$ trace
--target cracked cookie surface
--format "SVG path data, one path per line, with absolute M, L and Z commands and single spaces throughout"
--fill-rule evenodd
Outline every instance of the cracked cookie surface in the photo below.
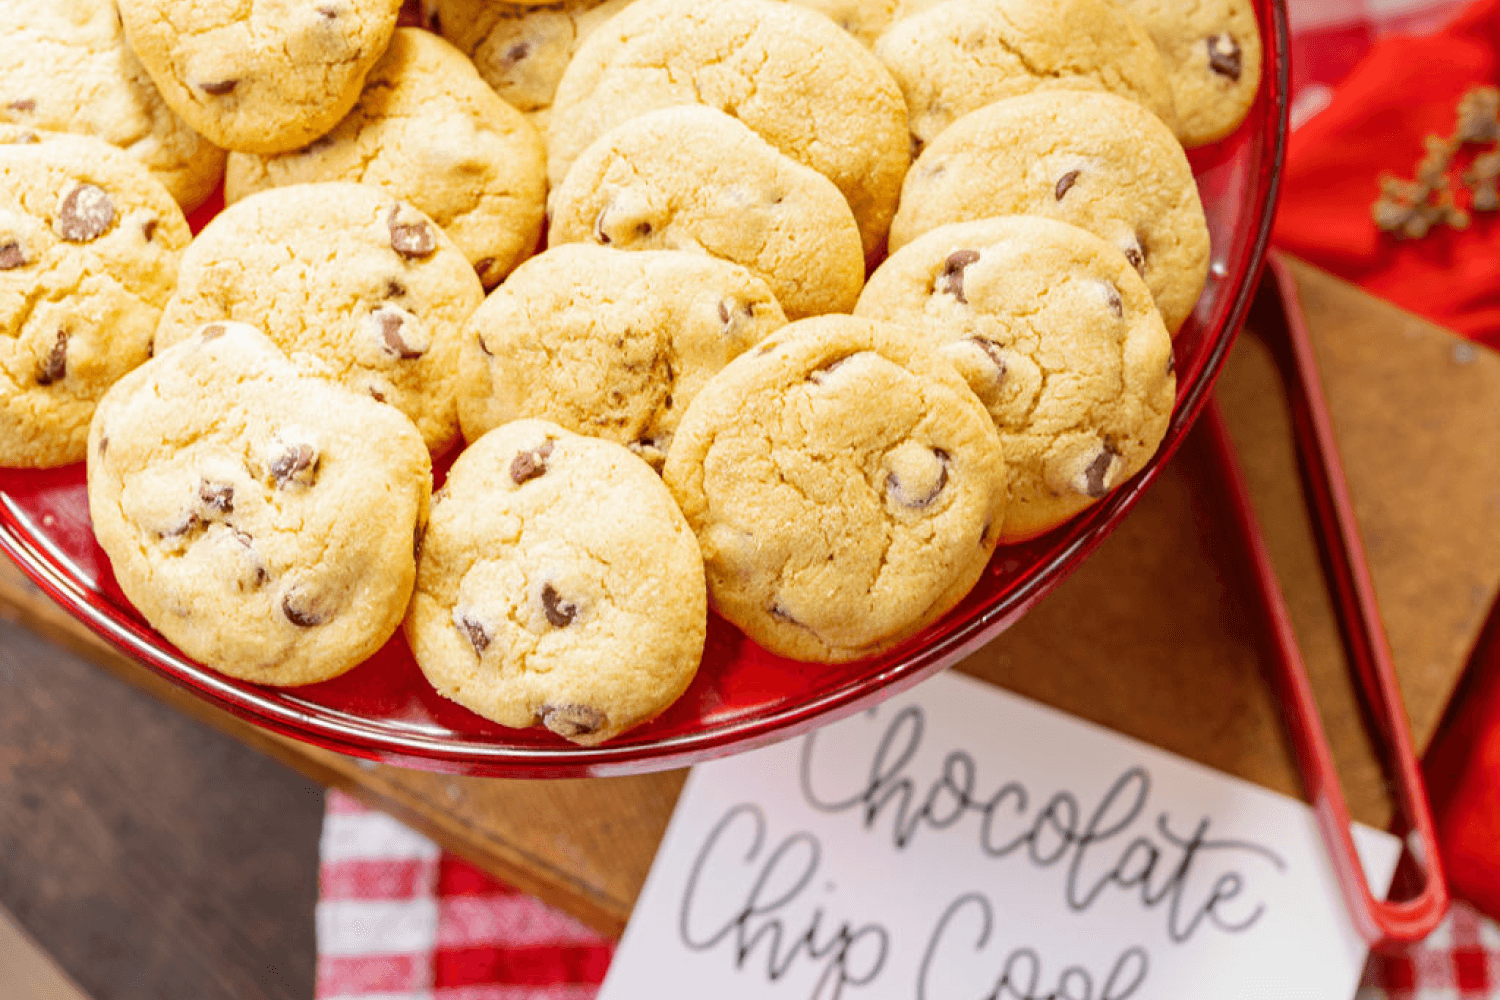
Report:
M 83 460 L 89 422 L 96 405 L 113 383 L 149 358 L 153 332 L 175 281 L 179 258 L 191 235 L 179 206 L 143 164 L 119 149 L 93 137 L 31 131 L 0 124 L 0 467 L 55 467 Z
M 439 693 L 504 726 L 520 729 L 538 725 L 583 746 L 601 743 L 658 715 L 688 688 L 701 660 L 706 632 L 706 601 L 702 564 L 695 538 L 663 485 L 649 467 L 617 444 L 577 435 L 545 421 L 524 419 L 489 432 L 460 456 L 434 504 L 405 631 L 420 668 Z
M 268 154 L 295 148 L 332 129 L 354 104 L 367 71 L 380 58 L 395 28 L 401 0 L 313 0 L 294 4 L 283 0 L 117 0 L 128 42 L 170 106 L 195 130 L 220 147 Z
M 907 177 L 889 242 L 893 251 L 940 225 L 1006 215 L 1028 214 L 1055 218 L 1086 229 L 1122 251 L 1145 280 L 1169 330 L 1175 334 L 1194 308 L 1208 275 L 1210 243 L 1206 220 L 1193 174 L 1183 149 L 1163 122 L 1139 105 L 1107 93 L 1050 90 L 1007 99 L 968 114 L 951 125 L 923 152 Z
M 914 333 L 867 319 L 832 315 L 792 324 L 728 366 L 699 393 L 678 428 L 663 477 L 700 540 L 713 607 L 772 653 L 806 661 L 839 662 L 869 657 L 915 633 L 958 603 L 977 581 L 994 549 L 1006 508 L 1006 465 L 1000 438 L 988 413 L 954 369 Z
M 534 250 L 543 224 L 546 178 L 545 160 L 540 137 L 523 115 L 497 96 L 464 55 L 441 38 L 418 28 L 399 28 L 382 60 L 372 69 L 355 108 L 332 131 L 304 148 L 276 156 L 230 155 L 224 191 L 230 204 L 261 189 L 298 183 L 341 180 L 370 184 L 416 207 L 440 225 L 473 264 L 486 288 L 495 285 Z
M 158 349 L 193 336 L 205 323 L 226 320 L 242 321 L 266 333 L 304 372 L 334 378 L 348 388 L 394 406 L 414 422 L 431 451 L 439 454 L 456 440 L 459 330 L 483 299 L 483 289 L 468 261 L 436 224 L 410 206 L 368 186 L 337 182 L 271 189 L 242 200 L 221 213 L 201 232 L 183 256 L 178 282 L 155 335 Z
M 415 578 L 414 540 L 425 521 L 431 487 L 429 456 L 412 424 L 394 410 L 321 379 L 301 376 L 266 337 L 246 325 L 222 322 L 167 350 L 119 382 L 98 408 L 89 437 L 88 496 L 94 530 L 128 599 L 153 626 L 188 655 L 229 676 L 276 686 L 309 684 L 337 676 L 374 654 L 398 628 Z
M 880 38 L 874 50 L 899 83 L 907 101 L 911 132 L 918 148 L 928 143 L 960 116 L 998 100 L 1040 90 L 1105 90 L 1142 105 L 1171 126 L 1175 125 L 1175 107 L 1166 68 L 1151 38 L 1131 17 L 1106 0 L 949 0 L 899 22 Z
M 889 73 L 869 51 L 827 18 L 797 5 L 769 0 L 637 0 L 585 40 L 558 86 L 547 137 L 551 183 L 561 184 L 576 158 L 600 136 L 622 122 L 653 110 L 687 104 L 703 104 L 733 115 L 783 153 L 829 178 L 844 195 L 858 223 L 866 256 L 873 259 L 888 228 L 910 155 L 904 100 Z
M 5 20 L 0 23 L 0 44 L 8 54 L 0 66 L 0 121 L 31 128 L 93 135 L 127 151 L 150 169 L 186 211 L 194 209 L 212 193 L 223 174 L 225 154 L 190 128 L 166 103 L 127 45 L 112 0 L 8 0 Z
M 682 414 L 701 387 L 729 362 L 787 323 L 767 284 L 742 267 L 700 254 L 668 251 L 628 252 L 584 244 L 564 244 L 526 262 L 472 316 L 465 329 L 461 357 L 460 416 L 466 439 L 473 441 L 496 426 L 525 417 L 545 418 L 573 431 L 623 444 L 659 470 Z
M 688 106 L 660 110 L 628 120 L 597 139 L 575 162 L 565 181 L 551 195 L 550 245 L 587 241 L 619 249 L 669 249 L 701 252 L 742 265 L 766 281 L 789 316 L 796 317 L 851 310 L 866 276 L 859 232 L 846 202 L 830 180 L 781 153 L 738 120 L 708 107 Z
M 1175 399 L 1171 340 L 1147 288 L 1121 253 L 1098 238 L 1067 224 L 1035 217 L 1011 217 L 945 226 L 928 233 L 891 256 L 870 279 L 855 315 L 896 323 L 920 332 L 961 373 L 991 414 L 1004 444 L 1009 476 L 1009 500 L 1001 542 L 1021 541 L 1049 530 L 1083 510 L 1141 469 L 1156 451 L 1165 434 Z
M 508 3 L 491 0 L 423 0 L 426 22 L 468 56 L 480 74 L 502 98 L 530 117 L 539 129 L 545 129 L 556 88 L 566 67 L 585 38 L 633 0 L 570 0 L 537 4 Z
M 1176 0 L 1113 0 L 1138 20 L 1161 52 L 1172 84 L 1180 137 L 1189 148 L 1206 144 L 1228 136 L 1244 120 L 1258 93 L 1264 49 L 1252 0 L 1194 0 L 1193 4 Z

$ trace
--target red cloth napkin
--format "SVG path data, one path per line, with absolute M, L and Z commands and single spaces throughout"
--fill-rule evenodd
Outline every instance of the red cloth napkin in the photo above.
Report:
M 321 844 L 320 898 L 316 915 L 318 947 L 316 998 L 326 1000 L 593 1000 L 613 954 L 613 943 L 573 919 L 496 880 L 384 814 L 365 807 L 343 793 L 331 791 Z
M 1400 241 L 1379 232 L 1371 221 L 1370 207 L 1379 195 L 1379 177 L 1383 172 L 1410 179 L 1424 154 L 1423 137 L 1453 133 L 1455 105 L 1466 91 L 1480 84 L 1500 85 L 1500 0 L 1476 0 L 1445 29 L 1427 36 L 1394 35 L 1379 39 L 1341 82 L 1322 109 L 1292 134 L 1274 240 L 1279 247 L 1363 286 L 1368 291 L 1496 348 L 1500 348 L 1500 220 L 1495 213 L 1478 213 L 1464 232 L 1440 226 L 1422 240 Z M 1359 32 L 1346 26 L 1341 33 L 1324 32 L 1326 70 L 1336 72 L 1340 61 L 1358 47 Z M 1455 182 L 1460 204 L 1466 204 L 1467 193 Z M 1299 39 L 1301 49 L 1316 39 Z

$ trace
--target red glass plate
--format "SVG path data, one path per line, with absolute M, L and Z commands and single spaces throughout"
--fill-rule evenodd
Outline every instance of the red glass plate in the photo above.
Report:
M 1270 235 L 1287 130 L 1288 40 L 1284 0 L 1256 0 L 1266 52 L 1260 96 L 1243 126 L 1228 139 L 1190 154 L 1207 212 L 1214 251 L 1208 284 L 1195 312 L 1175 340 L 1180 396 L 1165 442 L 1145 470 L 1078 519 L 1037 540 L 1000 549 L 972 594 L 942 621 L 884 656 L 858 663 L 831 666 L 794 663 L 768 654 L 721 620 L 711 618 L 704 663 L 691 690 L 658 720 L 600 748 L 577 748 L 542 730 L 509 730 L 490 723 L 442 698 L 426 683 L 399 634 L 372 659 L 339 679 L 309 687 L 282 691 L 227 678 L 189 661 L 144 622 L 123 596 L 91 532 L 82 466 L 46 471 L 0 470 L 0 548 L 46 591 L 92 629 L 143 664 L 206 700 L 268 729 L 355 756 L 430 770 L 508 777 L 577 777 L 632 773 L 678 767 L 785 739 L 883 700 L 954 663 L 1007 628 L 1082 561 L 1130 509 L 1183 439 L 1206 400 L 1256 288 Z

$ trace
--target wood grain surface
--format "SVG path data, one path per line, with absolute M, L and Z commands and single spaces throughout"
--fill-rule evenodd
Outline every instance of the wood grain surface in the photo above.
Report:
M 1122 525 L 1087 563 L 1011 630 L 960 666 L 966 672 L 1279 791 L 1298 795 L 1299 783 L 1264 674 L 1268 662 L 1240 558 L 1200 441 L 1193 436 Z M 1418 745 L 1426 746 L 1500 582 L 1500 422 L 1500 359 L 1308 267 L 1296 266 Z M 507 879 L 610 933 L 623 928 L 685 777 L 681 772 L 620 779 L 537 783 L 446 777 L 362 763 L 274 737 L 209 707 L 106 648 L 5 566 L 0 571 L 0 607 L 154 693 L 331 785 L 353 791 Z M 1282 579 L 1356 818 L 1382 825 L 1390 814 L 1380 764 L 1364 736 L 1301 498 L 1282 395 L 1267 351 L 1248 333 L 1235 350 L 1219 390 Z
M 0 904 L 94 1000 L 305 1000 L 312 995 L 314 972 L 313 909 L 317 899 L 317 847 L 325 800 L 322 786 L 177 712 L 12 623 L 0 621 Z M 10 980 L 0 959 L 0 999 L 26 998 L 18 979 Z

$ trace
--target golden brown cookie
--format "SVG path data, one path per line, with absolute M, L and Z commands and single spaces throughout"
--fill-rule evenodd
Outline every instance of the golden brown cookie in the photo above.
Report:
M 410 204 L 438 223 L 470 260 L 487 288 L 494 285 L 534 251 L 543 223 L 546 188 L 545 159 L 539 135 L 523 115 L 499 98 L 462 54 L 441 38 L 420 29 L 400 28 L 384 58 L 371 71 L 358 103 L 333 131 L 304 148 L 277 156 L 231 155 L 226 176 L 226 197 L 230 204 L 257 190 L 296 183 L 339 180 L 371 184 Z
M 542 420 L 525 420 L 501 426 L 461 454 L 436 501 L 424 540 L 416 588 L 405 630 L 417 662 L 439 693 L 502 725 L 515 728 L 541 726 L 580 745 L 597 745 L 657 716 L 688 688 L 701 660 L 706 633 L 706 602 L 702 562 L 693 536 L 664 486 L 649 467 L 617 444 L 576 435 Z
M 968 593 L 988 562 L 1005 516 L 1007 479 L 1003 448 L 990 416 L 956 371 L 916 334 L 868 319 L 831 315 L 793 324 L 730 364 L 699 393 L 683 418 L 668 457 L 663 477 L 700 540 L 713 607 L 769 651 L 796 659 L 836 663 L 875 655 L 934 622 Z

